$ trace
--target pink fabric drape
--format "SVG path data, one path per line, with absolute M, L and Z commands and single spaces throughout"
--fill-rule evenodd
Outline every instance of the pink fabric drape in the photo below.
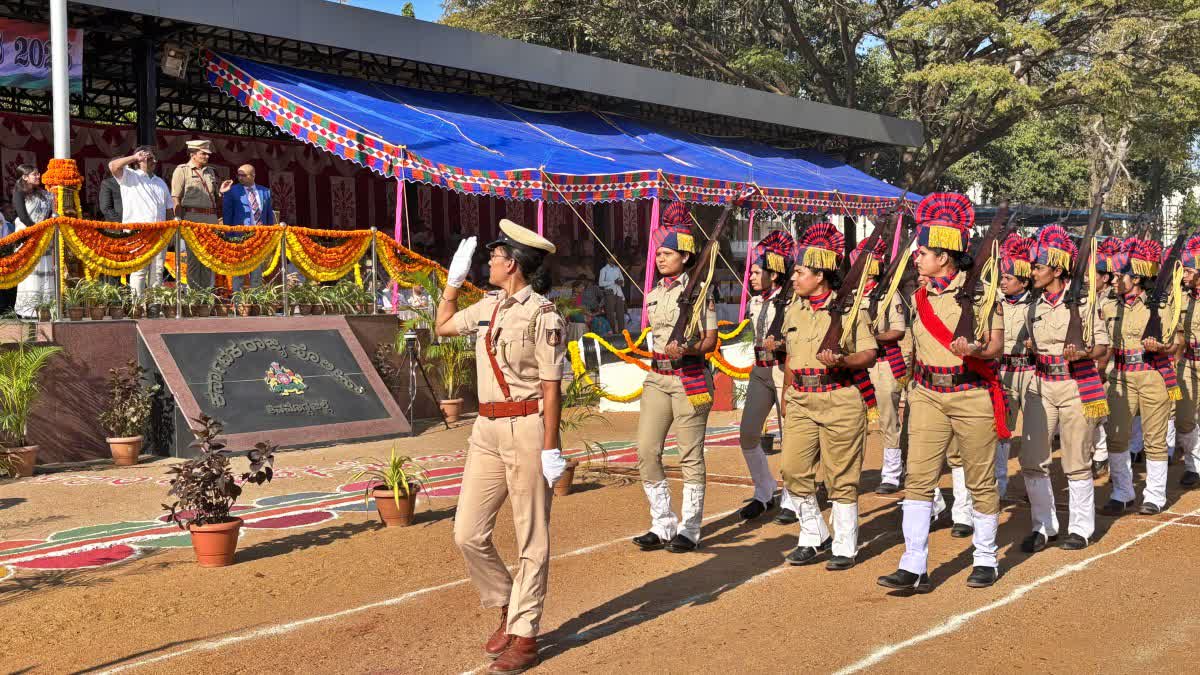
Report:
M 739 306 L 739 323 L 745 319 L 749 290 L 749 276 L 752 264 L 754 222 L 756 210 L 752 208 L 750 211 L 747 238 L 746 258 L 742 286 L 741 296 Z
M 641 329 L 645 329 L 648 324 L 647 301 L 648 295 L 651 290 L 654 277 L 655 243 L 655 233 L 658 227 L 660 215 L 660 200 L 656 195 L 652 200 L 652 207 L 647 246 L 647 254 L 643 288 L 644 288 L 641 318 Z
M 537 214 L 536 218 L 537 226 L 537 232 L 539 236 L 544 236 L 544 200 L 537 200 Z
M 897 213 L 897 222 L 894 234 L 894 239 L 892 245 L 889 261 L 894 259 L 898 253 L 898 251 L 901 239 L 903 219 L 903 210 Z
M 394 239 L 398 242 L 403 242 L 404 226 L 405 203 L 406 199 L 405 182 L 402 176 L 398 180 L 396 207 L 396 213 L 394 233 Z M 399 287 L 396 280 L 391 280 L 389 287 L 391 299 L 391 306 L 394 312 L 399 305 Z M 411 249 L 411 231 L 409 234 L 409 246 Z

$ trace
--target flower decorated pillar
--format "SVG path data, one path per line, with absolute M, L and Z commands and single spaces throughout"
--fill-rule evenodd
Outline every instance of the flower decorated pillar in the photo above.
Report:
M 46 171 L 42 174 L 42 182 L 55 198 L 55 212 L 60 216 L 77 218 L 83 215 L 79 196 L 83 183 L 83 178 L 79 171 L 75 160 L 67 158 L 57 158 L 50 161 Z M 61 234 L 56 226 L 54 238 L 55 282 L 55 295 L 59 317 L 62 317 L 62 296 L 65 268 Z

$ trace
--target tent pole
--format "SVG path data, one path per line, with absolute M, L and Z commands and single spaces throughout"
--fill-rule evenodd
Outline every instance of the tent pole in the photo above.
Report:
M 177 220 L 177 225 L 174 237 L 175 253 L 175 312 L 175 318 L 180 318 L 182 315 L 181 298 L 182 290 L 182 261 L 183 253 L 181 243 L 181 225 L 178 225 L 179 218 Z
M 647 303 L 648 295 L 651 290 L 654 277 L 655 248 L 654 241 L 655 234 L 659 224 L 660 212 L 660 200 L 656 193 L 652 200 L 652 208 L 647 245 L 646 267 L 644 277 L 642 310 L 641 317 L 641 329 L 644 330 L 648 324 Z
M 739 323 L 746 318 L 746 309 L 748 297 L 749 285 L 749 276 L 752 264 L 752 249 L 754 238 L 754 224 L 756 209 L 751 208 L 749 216 L 747 239 L 746 256 L 739 309 Z

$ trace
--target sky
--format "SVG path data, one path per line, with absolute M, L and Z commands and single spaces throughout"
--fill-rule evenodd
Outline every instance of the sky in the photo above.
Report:
M 407 0 L 351 0 L 346 4 L 378 11 L 399 14 Z M 426 21 L 438 21 L 442 15 L 441 0 L 411 0 L 417 18 Z

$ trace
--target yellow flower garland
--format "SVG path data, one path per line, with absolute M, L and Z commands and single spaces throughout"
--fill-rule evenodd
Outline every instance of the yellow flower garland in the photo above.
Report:
M 195 257 L 208 268 L 222 275 L 234 277 L 248 274 L 260 266 L 269 255 L 278 249 L 279 242 L 282 237 L 282 232 L 278 231 L 271 234 L 268 244 L 264 245 L 261 250 L 246 260 L 235 264 L 227 265 L 219 258 L 206 249 L 192 228 L 180 228 L 181 234 L 187 245 L 188 254 Z
M 602 387 L 596 384 L 587 371 L 580 354 L 577 340 L 567 344 L 574 376 L 586 384 L 595 387 L 601 396 L 615 402 L 630 402 L 639 398 L 642 394 L 644 388 L 640 387 L 630 394 L 624 395 L 611 394 Z
M 347 257 L 347 263 L 331 268 L 322 268 L 312 261 L 307 254 L 297 236 L 289 231 L 285 237 L 289 258 L 309 279 L 322 282 L 340 279 L 350 272 L 354 266 L 370 246 L 370 237 L 362 237 L 357 251 Z
M 8 274 L 0 274 L 0 288 L 8 289 L 17 286 L 23 279 L 29 275 L 45 253 L 53 238 L 54 228 L 46 225 L 39 234 L 29 236 L 21 246 L 34 246 L 32 253 L 23 265 Z
M 128 261 L 119 261 L 104 257 L 98 254 L 85 244 L 72 227 L 59 227 L 58 229 L 66 245 L 86 266 L 94 272 L 109 276 L 123 276 L 142 268 L 149 264 L 152 258 L 169 245 L 174 233 L 173 229 L 162 229 L 159 234 L 159 239 L 155 243 L 139 256 Z

